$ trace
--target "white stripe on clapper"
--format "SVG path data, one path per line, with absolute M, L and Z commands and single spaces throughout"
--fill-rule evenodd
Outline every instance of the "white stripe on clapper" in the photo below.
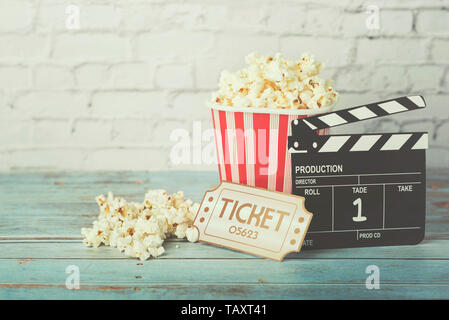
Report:
M 319 118 L 320 120 L 324 122 L 331 127 L 334 126 L 346 123 L 348 122 L 336 113 L 331 113 L 320 117 Z
M 316 130 L 318 128 L 309 122 L 305 120 L 302 121 L 309 126 L 312 130 Z
M 360 137 L 350 150 L 351 151 L 369 151 L 375 143 L 379 140 L 382 135 L 365 135 Z
M 408 109 L 396 101 L 394 100 L 392 101 L 387 102 L 379 104 L 378 104 L 380 107 L 390 114 L 408 110 Z
M 413 134 L 393 134 L 382 147 L 380 150 L 384 151 L 385 150 L 399 150 L 407 141 L 412 135 Z
M 365 106 L 351 110 L 347 111 L 350 113 L 354 116 L 360 120 L 362 120 L 372 118 L 377 116 L 375 113 Z
M 420 149 L 427 149 L 428 147 L 428 134 L 423 134 L 421 137 L 415 144 L 411 149 L 413 150 Z
M 329 138 L 321 148 L 318 152 L 335 152 L 339 150 L 346 142 L 350 137 L 351 136 L 330 136 Z
M 407 96 L 407 98 L 417 105 L 419 107 L 425 107 L 425 103 L 422 97 L 420 96 Z

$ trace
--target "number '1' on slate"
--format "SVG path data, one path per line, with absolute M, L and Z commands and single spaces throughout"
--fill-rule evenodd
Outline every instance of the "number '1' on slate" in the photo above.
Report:
M 292 168 L 292 194 L 306 197 L 305 205 L 314 215 L 303 245 L 304 249 L 313 248 L 334 248 L 417 244 L 424 238 L 425 228 L 425 151 L 428 146 L 428 134 L 424 132 L 402 133 L 328 135 L 321 136 L 316 133 L 317 130 L 398 113 L 424 108 L 426 103 L 421 96 L 407 96 L 351 108 L 307 118 L 294 120 L 291 124 L 292 134 L 288 141 L 288 150 L 291 154 Z

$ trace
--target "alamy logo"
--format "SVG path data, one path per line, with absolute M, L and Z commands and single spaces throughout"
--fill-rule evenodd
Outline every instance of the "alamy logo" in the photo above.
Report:
M 67 29 L 72 30 L 76 30 L 80 29 L 80 8 L 76 5 L 68 5 L 65 11 L 67 16 L 65 21 L 65 25 Z
M 76 289 L 80 289 L 80 276 L 79 267 L 74 265 L 70 265 L 65 269 L 65 273 L 70 275 L 66 278 L 66 288 L 70 290 Z
M 375 5 L 369 5 L 366 10 L 366 14 L 368 15 L 365 22 L 366 28 L 369 30 L 379 30 L 380 28 L 380 20 L 379 15 L 380 17 L 379 11 L 380 13 L 379 7 Z
M 378 266 L 374 265 L 370 265 L 366 267 L 365 272 L 365 273 L 370 275 L 366 278 L 365 285 L 368 290 L 377 289 L 375 290 L 380 289 L 380 270 Z
M 176 129 L 171 132 L 169 137 L 170 141 L 174 142 L 170 151 L 170 161 L 174 164 L 217 164 L 216 150 L 222 158 L 222 164 L 227 165 L 236 165 L 243 164 L 251 165 L 260 164 L 259 174 L 264 175 L 271 175 L 276 173 L 278 163 L 276 157 L 270 159 L 269 148 L 274 148 L 273 144 L 278 138 L 276 130 L 254 129 L 224 129 L 222 134 L 220 130 L 210 128 L 202 131 L 201 121 L 194 121 L 193 126 L 192 135 L 188 130 L 180 128 Z M 213 138 L 217 136 L 217 141 L 220 145 L 218 151 Z M 223 151 L 222 146 L 226 146 Z

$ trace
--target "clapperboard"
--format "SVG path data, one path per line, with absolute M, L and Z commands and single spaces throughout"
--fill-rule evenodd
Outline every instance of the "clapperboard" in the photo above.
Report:
M 288 141 L 288 150 L 291 154 L 292 164 L 292 193 L 306 198 L 306 208 L 314 214 L 310 227 L 303 244 L 304 248 L 333 248 L 416 244 L 423 240 L 425 229 L 425 151 L 428 145 L 428 134 L 423 132 L 405 133 L 332 135 L 317 135 L 317 130 L 418 109 L 425 107 L 425 100 L 420 96 L 408 96 L 365 105 L 320 115 L 292 121 L 292 134 Z

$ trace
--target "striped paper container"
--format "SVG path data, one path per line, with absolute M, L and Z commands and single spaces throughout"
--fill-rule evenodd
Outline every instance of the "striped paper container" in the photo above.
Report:
M 288 137 L 291 133 L 291 120 L 302 118 L 332 111 L 332 107 L 315 110 L 292 110 L 278 109 L 239 108 L 211 105 L 212 116 L 214 129 L 219 172 L 221 181 L 227 181 L 282 192 L 291 193 L 291 159 L 290 154 L 287 150 L 287 143 Z M 319 135 L 327 134 L 329 129 L 318 130 Z

